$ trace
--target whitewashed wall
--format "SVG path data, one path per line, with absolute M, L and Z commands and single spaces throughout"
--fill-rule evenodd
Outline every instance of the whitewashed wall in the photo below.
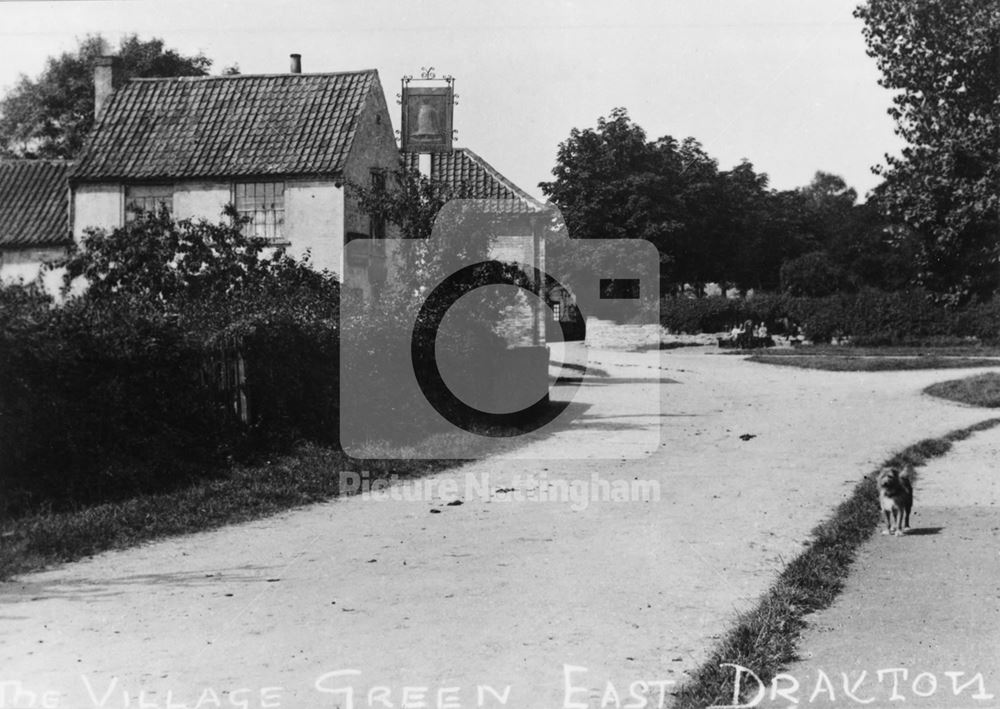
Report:
M 46 291 L 53 295 L 57 295 L 62 284 L 62 276 L 65 269 L 50 270 L 45 268 L 45 263 L 63 258 L 67 251 L 62 248 L 54 248 L 40 247 L 38 248 L 10 249 L 0 250 L 0 279 L 3 283 L 32 282 L 40 275 Z
M 75 186 L 73 206 L 73 238 L 79 240 L 87 228 L 114 229 L 122 224 L 124 204 L 124 190 L 120 184 L 83 184 Z
M 194 219 L 203 218 L 212 222 L 217 222 L 221 220 L 223 211 L 226 205 L 232 201 L 232 188 L 229 182 L 206 182 L 198 181 L 175 183 L 173 194 L 173 214 L 178 219 Z
M 329 270 L 339 275 L 343 273 L 343 250 L 345 226 L 345 212 L 344 189 L 327 180 L 290 180 L 285 183 L 285 219 L 283 231 L 290 256 L 302 257 L 308 249 L 314 268 Z M 124 218 L 124 187 L 116 184 L 77 185 L 74 195 L 74 238 L 79 239 L 88 227 L 112 229 L 122 225 Z M 232 182 L 184 181 L 175 183 L 173 189 L 173 215 L 179 219 L 204 219 L 214 222 L 221 220 L 224 207 L 232 201 Z
M 343 276 L 343 254 L 345 219 L 344 189 L 329 181 L 287 181 L 285 188 L 285 216 L 284 233 L 289 243 L 286 251 L 292 256 L 300 258 L 308 249 L 312 266 L 318 270 L 327 270 Z

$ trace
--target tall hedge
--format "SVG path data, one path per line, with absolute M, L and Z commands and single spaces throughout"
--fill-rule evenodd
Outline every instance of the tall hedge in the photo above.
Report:
M 58 305 L 30 286 L 0 287 L 0 515 L 48 506 L 63 508 L 178 486 L 213 473 L 228 457 L 250 451 L 283 447 L 299 437 L 336 443 L 338 426 L 339 285 L 334 278 L 279 253 L 266 254 L 262 244 L 243 235 L 238 219 L 218 224 L 173 222 L 167 214 L 149 215 L 117 231 L 91 234 L 67 265 L 70 278 L 83 276 L 91 287 Z M 224 361 L 242 362 L 250 415 L 241 417 L 233 388 L 224 383 Z
M 300 437 L 335 443 L 338 424 L 338 353 L 336 301 L 319 303 L 330 316 L 310 322 L 304 319 L 301 299 L 210 308 L 199 305 L 171 312 L 126 298 L 100 301 L 74 301 L 58 308 L 6 308 L 0 330 L 0 513 L 48 505 L 61 507 L 129 496 L 145 491 L 170 488 L 209 474 L 228 457 L 253 450 L 280 448 Z M 245 421 L 236 415 L 233 390 L 220 385 L 220 362 L 239 356 L 244 361 L 250 417 Z

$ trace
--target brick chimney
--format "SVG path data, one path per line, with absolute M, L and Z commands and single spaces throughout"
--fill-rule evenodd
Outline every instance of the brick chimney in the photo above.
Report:
M 290 72 L 294 74 L 302 74 L 301 61 L 301 54 L 296 53 L 292 53 L 290 56 Z
M 122 75 L 120 59 L 114 56 L 102 56 L 97 58 L 94 68 L 95 110 L 95 121 L 100 119 L 115 90 L 119 87 L 122 81 Z

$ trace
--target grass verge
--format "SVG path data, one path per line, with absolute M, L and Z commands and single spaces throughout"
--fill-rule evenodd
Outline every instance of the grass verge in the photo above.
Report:
M 325 500 L 339 495 L 340 471 L 359 469 L 359 463 L 338 451 L 311 444 L 303 444 L 292 453 L 252 465 L 236 464 L 220 477 L 201 481 L 179 490 L 142 495 L 128 500 L 104 503 L 68 511 L 34 513 L 4 521 L 0 527 L 0 580 L 57 563 L 73 561 L 105 550 L 123 548 L 158 538 L 201 531 L 258 518 L 297 506 Z M 385 463 L 403 463 L 404 472 L 413 475 L 443 467 L 443 461 L 376 461 L 363 467 L 375 477 L 393 472 Z
M 53 564 L 74 561 L 106 550 L 120 549 L 161 538 L 210 530 L 271 515 L 279 512 L 357 492 L 340 488 L 341 472 L 364 472 L 369 483 L 390 477 L 415 478 L 468 462 L 469 458 L 482 457 L 499 449 L 509 451 L 527 443 L 528 436 L 511 435 L 532 430 L 530 420 L 520 424 L 477 426 L 476 435 L 491 444 L 479 451 L 474 436 L 461 432 L 430 437 L 406 450 L 373 445 L 363 451 L 364 459 L 353 458 L 340 450 L 311 443 L 300 444 L 293 452 L 250 464 L 235 464 L 221 474 L 200 480 L 186 487 L 163 492 L 151 492 L 123 500 L 111 501 L 64 511 L 41 511 L 5 519 L 0 516 L 0 582 L 16 574 L 38 570 Z M 462 459 L 440 457 L 443 451 L 456 453 Z
M 839 593 L 858 549 L 878 529 L 880 517 L 874 476 L 868 475 L 857 485 L 849 498 L 839 505 L 832 517 L 814 529 L 807 549 L 793 559 L 753 609 L 739 616 L 733 628 L 722 638 L 707 660 L 675 694 L 674 709 L 702 709 L 706 706 L 736 704 L 749 701 L 752 697 L 744 696 L 733 702 L 733 671 L 722 663 L 732 663 L 753 669 L 765 684 L 796 658 L 796 646 L 808 614 L 828 607 Z M 1000 425 L 1000 418 L 993 418 L 934 439 L 925 439 L 892 456 L 885 464 L 910 463 L 916 467 L 945 454 L 955 441 L 963 440 L 974 433 Z
M 884 356 L 913 357 L 930 357 L 934 356 L 947 357 L 1000 357 L 1000 346 L 977 344 L 957 345 L 932 345 L 920 346 L 916 345 L 868 346 L 821 344 L 800 345 L 793 348 L 775 348 L 766 350 L 766 355 L 787 356 L 819 355 L 873 357 Z M 743 353 L 753 353 L 744 349 Z
M 994 373 L 987 373 L 960 379 L 937 383 L 924 388 L 924 393 L 929 395 L 975 406 L 994 408 L 1000 407 L 1000 374 Z
M 769 353 L 747 357 L 748 361 L 766 364 L 829 371 L 854 372 L 901 371 L 913 370 L 992 367 L 1000 367 L 1000 359 L 994 359 L 945 355 L 910 355 L 904 356 L 870 355 L 787 354 Z

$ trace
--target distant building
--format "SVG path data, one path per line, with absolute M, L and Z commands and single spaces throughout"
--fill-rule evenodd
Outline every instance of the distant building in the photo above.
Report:
M 429 179 L 450 186 L 456 190 L 461 189 L 472 198 L 500 200 L 509 204 L 508 211 L 528 214 L 537 213 L 543 209 L 541 203 L 511 181 L 469 148 L 454 148 L 450 152 L 429 153 Z M 404 167 L 411 170 L 419 170 L 420 153 L 408 152 L 403 154 Z
M 489 255 L 494 260 L 521 264 L 544 271 L 544 224 L 542 220 L 543 205 L 468 148 L 455 148 L 449 151 L 424 154 L 424 163 L 421 167 L 421 154 L 412 152 L 403 153 L 403 164 L 406 169 L 418 171 L 423 167 L 429 180 L 451 187 L 454 193 L 470 199 L 496 201 L 505 215 L 504 222 L 507 232 L 496 236 Z M 537 345 L 545 342 L 545 310 L 540 299 L 529 303 L 525 302 L 519 314 L 509 316 L 504 334 L 510 345 Z M 534 285 L 537 293 L 544 293 L 544 284 L 538 283 Z
M 69 193 L 67 179 L 70 163 L 62 161 L 34 160 L 0 160 L 0 280 L 5 282 L 32 281 L 41 273 L 50 290 L 58 288 L 59 275 L 43 268 L 45 264 L 63 257 L 72 241 L 69 226 Z
M 371 184 L 384 179 L 385 172 L 398 166 L 399 156 L 378 73 L 374 70 L 334 73 L 304 74 L 295 54 L 289 74 L 137 79 L 121 83 L 115 58 L 103 58 L 95 71 L 97 117 L 93 131 L 70 176 L 73 236 L 79 239 L 87 228 L 111 229 L 122 226 L 140 207 L 147 210 L 165 206 L 177 218 L 202 218 L 217 221 L 227 203 L 252 219 L 248 230 L 298 258 L 310 251 L 312 266 L 347 277 L 367 291 L 370 287 L 369 272 L 385 272 L 385 267 L 369 269 L 369 263 L 344 264 L 344 241 L 360 236 L 382 236 L 383 226 L 363 212 L 345 190 L 346 183 Z M 385 254 L 371 253 L 374 262 Z

